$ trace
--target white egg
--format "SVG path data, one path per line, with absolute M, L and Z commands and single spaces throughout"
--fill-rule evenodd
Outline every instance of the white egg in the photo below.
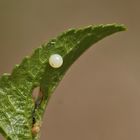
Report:
M 61 55 L 58 54 L 54 54 L 50 56 L 49 61 L 50 66 L 54 67 L 52 68 L 57 68 L 61 67 L 63 63 L 63 59 Z

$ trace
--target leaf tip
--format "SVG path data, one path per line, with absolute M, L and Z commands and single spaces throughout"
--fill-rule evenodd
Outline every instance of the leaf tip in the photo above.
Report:
M 127 29 L 127 28 L 124 24 L 120 24 L 114 23 L 115 24 L 111 24 L 113 25 L 117 28 L 118 28 L 119 31 L 126 31 Z M 109 24 L 108 23 L 108 25 L 109 25 Z

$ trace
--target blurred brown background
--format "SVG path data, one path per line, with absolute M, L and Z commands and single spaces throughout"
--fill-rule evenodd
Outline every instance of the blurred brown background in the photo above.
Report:
M 72 27 L 79 27 L 92 24 L 109 23 L 121 23 L 126 24 L 129 30 L 127 32 L 119 33 L 103 40 L 90 49 L 77 61 L 67 73 L 65 77 L 53 95 L 49 103 L 44 119 L 41 140 L 140 140 L 140 45 L 139 39 L 140 27 L 140 7 L 139 9 L 140 1 L 136 0 L 65 0 L 0 0 L 0 74 L 6 72 L 10 72 L 16 63 L 20 63 L 23 57 L 32 53 L 33 49 L 40 45 L 43 42 L 57 35 L 61 32 Z

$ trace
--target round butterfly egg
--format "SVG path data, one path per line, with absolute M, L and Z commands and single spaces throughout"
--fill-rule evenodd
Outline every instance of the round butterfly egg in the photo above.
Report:
M 52 54 L 49 59 L 49 63 L 51 67 L 56 68 L 57 68 L 61 67 L 63 63 L 63 59 L 61 55 L 57 54 Z

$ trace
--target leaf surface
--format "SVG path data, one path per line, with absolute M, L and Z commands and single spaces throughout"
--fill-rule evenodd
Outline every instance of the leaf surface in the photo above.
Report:
M 65 73 L 68 69 L 80 55 L 92 45 L 105 37 L 117 32 L 124 31 L 125 29 L 124 25 L 110 24 L 105 25 L 90 26 L 80 29 L 72 29 L 65 32 L 56 38 L 53 39 L 47 43 L 45 43 L 35 50 L 33 54 L 29 57 L 25 57 L 21 63 L 15 67 L 11 74 L 5 74 L 1 76 L 0 81 L 0 131 L 4 136 L 8 140 L 32 140 L 39 139 L 39 132 L 33 133 L 33 128 L 36 126 L 40 127 L 40 124 L 47 104 L 51 95 L 60 81 L 63 77 Z M 60 68 L 54 68 L 49 65 L 49 57 L 53 54 L 58 54 L 62 56 L 64 63 Z M 40 91 L 43 95 L 43 98 L 39 96 L 37 100 L 34 101 L 32 97 L 32 92 L 36 87 L 40 87 Z

